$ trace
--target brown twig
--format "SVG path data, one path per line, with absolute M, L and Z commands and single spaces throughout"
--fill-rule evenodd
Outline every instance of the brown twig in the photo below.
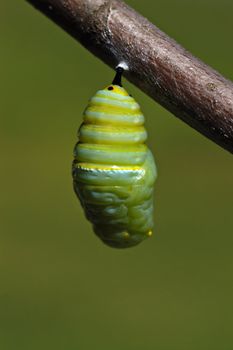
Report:
M 115 0 L 27 0 L 68 32 L 93 53 L 113 68 L 121 61 L 125 61 L 130 69 L 125 75 L 133 83 L 175 115 L 219 145 L 233 153 L 233 84 L 211 68 L 193 56 L 150 22 L 121 1 Z

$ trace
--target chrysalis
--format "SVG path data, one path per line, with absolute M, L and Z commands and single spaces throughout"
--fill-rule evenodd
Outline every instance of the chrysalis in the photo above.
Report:
M 144 127 L 144 117 L 137 102 L 127 92 L 121 85 L 121 76 L 124 68 L 118 67 L 116 75 L 111 85 L 97 92 L 90 100 L 84 112 L 84 119 L 79 131 L 79 140 L 74 149 L 74 158 L 72 170 L 74 189 L 80 201 L 88 220 L 92 223 L 94 232 L 103 242 L 112 247 L 119 248 L 126 248 L 136 245 L 152 234 L 153 222 L 153 189 L 156 176 L 156 169 L 152 153 L 145 144 L 147 133 Z

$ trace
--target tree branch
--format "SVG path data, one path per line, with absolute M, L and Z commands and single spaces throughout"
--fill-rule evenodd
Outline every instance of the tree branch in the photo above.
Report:
M 233 84 L 211 68 L 193 56 L 150 22 L 121 1 L 115 0 L 26 0 L 63 28 L 93 53 L 113 68 L 121 61 L 125 61 L 130 69 L 125 74 L 128 79 L 149 95 L 172 113 L 222 147 L 233 153 Z

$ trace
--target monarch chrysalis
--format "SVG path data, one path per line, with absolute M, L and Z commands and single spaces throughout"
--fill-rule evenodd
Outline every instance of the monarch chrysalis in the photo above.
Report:
M 152 235 L 153 221 L 153 188 L 156 177 L 156 169 L 152 153 L 145 144 L 147 134 L 144 125 L 144 117 L 137 102 L 127 92 L 121 85 L 121 76 L 124 68 L 118 67 L 116 75 L 111 85 L 97 92 L 90 100 L 84 112 L 84 120 L 79 130 L 79 141 L 74 148 L 74 158 L 72 170 L 74 189 L 84 209 L 87 218 L 93 225 L 94 232 L 100 237 L 103 242 L 112 247 L 119 248 L 126 248 L 136 245 L 146 238 Z

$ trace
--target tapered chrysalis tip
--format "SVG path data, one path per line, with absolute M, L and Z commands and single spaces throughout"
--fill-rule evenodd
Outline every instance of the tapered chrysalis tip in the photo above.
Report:
M 127 67 L 126 63 L 122 62 L 116 67 L 116 74 L 112 82 L 113 86 L 114 85 L 122 86 L 121 81 L 122 75 L 124 71 L 124 70 L 128 70 L 128 65 Z

